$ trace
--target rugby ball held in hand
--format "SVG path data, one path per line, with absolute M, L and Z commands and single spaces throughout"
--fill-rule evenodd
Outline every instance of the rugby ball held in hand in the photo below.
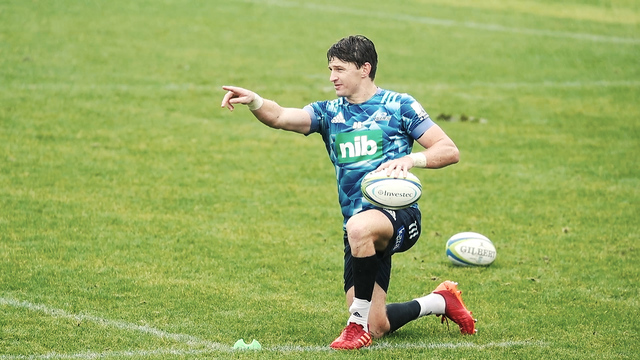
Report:
M 387 176 L 385 170 L 381 171 L 368 173 L 363 179 L 361 183 L 362 194 L 367 201 L 378 207 L 397 210 L 411 206 L 419 200 L 422 194 L 422 188 L 420 180 L 413 174 L 408 171 L 406 179 L 401 176 L 396 178 Z
M 474 232 L 463 232 L 452 236 L 446 243 L 446 254 L 449 259 L 454 265 L 465 266 L 487 266 L 494 262 L 497 254 L 496 249 L 492 241 L 485 236 Z

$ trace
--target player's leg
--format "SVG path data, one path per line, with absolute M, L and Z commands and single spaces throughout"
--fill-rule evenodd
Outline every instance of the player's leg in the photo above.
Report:
M 379 270 L 379 261 L 377 253 L 382 252 L 387 248 L 393 233 L 393 225 L 382 211 L 376 210 L 370 210 L 355 215 L 348 222 L 346 227 L 349 246 L 351 250 L 354 292 L 354 297 L 350 308 L 351 316 L 348 322 L 353 322 L 363 325 L 364 329 L 368 331 L 368 318 L 377 277 Z
M 424 316 L 433 315 L 446 317 L 458 325 L 462 334 L 476 334 L 475 319 L 473 319 L 472 314 L 465 306 L 462 300 L 461 293 L 457 288 L 457 283 L 449 281 L 445 281 L 438 286 L 434 291 L 427 295 L 408 302 L 401 303 L 389 304 L 386 307 L 387 316 L 389 321 L 389 332 L 395 331 L 409 322 Z
M 422 297 L 404 303 L 390 304 L 386 306 L 386 314 L 389 324 L 389 332 L 393 332 L 411 321 L 423 316 L 432 315 L 430 314 L 446 317 L 459 325 L 462 334 L 472 334 L 476 333 L 474 320 L 462 301 L 461 293 L 457 288 L 457 284 L 450 281 L 444 281 L 434 291 Z M 387 291 L 390 277 L 391 263 L 391 255 L 408 250 L 416 243 L 421 232 L 421 215 L 419 210 L 414 208 L 409 208 L 395 211 L 386 210 L 382 212 L 388 217 L 394 228 L 394 235 L 384 254 L 381 258 L 379 274 L 376 280 L 383 290 Z M 386 326 L 381 325 L 380 330 L 386 330 Z
M 393 332 L 410 322 L 423 316 L 432 315 L 441 315 L 445 313 L 446 304 L 443 296 L 432 293 L 421 298 L 401 303 L 395 303 L 386 305 L 387 316 L 389 321 L 389 332 Z
M 413 320 L 429 315 L 441 315 L 450 319 L 459 325 L 463 334 L 475 334 L 474 320 L 462 302 L 461 293 L 457 288 L 455 283 L 448 281 L 442 283 L 431 293 L 423 297 L 406 302 L 386 305 L 387 290 L 389 286 L 391 267 L 391 255 L 397 252 L 404 252 L 411 248 L 418 240 L 421 230 L 419 210 L 410 208 L 397 211 L 386 210 L 369 212 L 386 216 L 393 229 L 389 241 L 378 242 L 374 248 L 378 260 L 374 286 L 371 299 L 368 306 L 368 330 L 373 337 L 378 338 L 396 330 Z M 352 314 L 358 311 L 358 301 L 354 285 L 355 281 L 352 269 L 353 253 L 349 246 L 356 243 L 345 235 L 345 278 L 346 300 Z M 385 224 L 381 217 L 371 216 L 380 224 Z M 356 240 L 358 231 L 350 233 Z M 366 247 L 359 247 L 360 251 Z
M 368 210 L 357 214 L 350 218 L 346 225 L 348 240 L 353 257 L 359 258 L 372 256 L 379 252 L 385 251 L 394 233 L 394 227 L 387 215 L 382 210 Z
M 382 252 L 386 249 L 393 234 L 394 228 L 388 217 L 378 210 L 369 210 L 355 215 L 347 222 L 346 231 L 346 239 L 345 270 L 345 286 L 348 293 L 353 292 L 348 297 L 350 316 L 347 322 L 347 326 L 342 333 L 330 346 L 336 349 L 352 349 L 370 345 L 371 341 L 369 330 L 369 319 L 379 265 L 378 252 Z M 347 272 L 351 278 L 347 280 Z M 353 282 L 347 286 L 347 281 Z
M 373 294 L 371 308 L 369 314 L 369 332 L 373 338 L 378 338 L 397 330 L 408 323 L 421 317 L 430 315 L 445 316 L 452 319 L 458 325 L 463 334 L 475 334 L 474 321 L 471 317 L 471 313 L 466 308 L 454 283 L 447 281 L 438 286 L 433 292 L 425 296 L 403 303 L 386 304 L 387 293 L 376 283 Z M 347 306 L 351 307 L 354 296 L 354 290 L 352 286 L 346 293 Z
M 395 331 L 409 322 L 423 316 L 434 314 L 445 314 L 445 300 L 442 295 L 432 293 L 426 296 L 407 302 L 386 305 L 387 295 L 387 291 L 389 287 L 392 264 L 392 255 L 389 251 L 378 253 L 378 271 L 370 308 L 368 316 L 369 333 L 375 338 L 379 338 L 388 333 Z M 351 286 L 346 293 L 347 306 L 353 310 L 353 301 L 355 294 L 353 286 Z M 399 218 L 406 218 L 401 213 Z
M 373 293 L 370 310 L 368 316 L 368 328 L 370 333 L 373 338 L 380 338 L 389 333 L 393 332 L 410 322 L 424 316 L 431 315 L 443 315 L 447 314 L 447 302 L 444 297 L 449 295 L 440 291 L 443 290 L 442 285 L 433 292 L 423 297 L 402 303 L 386 304 L 387 292 L 376 282 Z M 387 288 L 389 283 L 384 274 L 390 274 L 391 264 L 384 259 L 380 259 L 381 276 L 377 279 Z M 347 306 L 351 309 L 354 296 L 354 289 L 352 286 L 346 293 Z M 452 309 L 460 308 L 459 302 L 455 299 L 449 299 L 449 315 L 452 313 Z M 461 330 L 469 328 L 461 326 Z M 458 315 L 456 319 L 461 318 Z
M 376 282 L 373 293 L 371 306 L 368 319 L 369 319 L 369 333 L 375 338 L 379 338 L 390 332 L 390 325 L 386 311 L 386 302 L 387 294 Z M 346 294 L 347 308 L 352 306 L 354 295 L 354 288 L 351 287 Z

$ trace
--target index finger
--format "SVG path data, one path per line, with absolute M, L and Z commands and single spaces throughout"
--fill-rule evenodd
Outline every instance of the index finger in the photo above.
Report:
M 232 91 L 239 89 L 239 88 L 235 86 L 223 85 L 222 88 L 223 90 Z
M 228 110 L 233 110 L 234 108 L 232 104 L 230 103 L 230 99 L 234 96 L 234 92 L 230 90 L 225 94 L 221 103 L 221 107 L 226 107 L 230 109 Z

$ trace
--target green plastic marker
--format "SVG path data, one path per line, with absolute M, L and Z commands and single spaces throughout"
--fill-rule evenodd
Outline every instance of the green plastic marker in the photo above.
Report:
M 233 349 L 240 350 L 260 350 L 262 349 L 261 345 L 257 340 L 253 339 L 253 340 L 250 344 L 246 344 L 243 339 L 240 339 L 234 344 Z

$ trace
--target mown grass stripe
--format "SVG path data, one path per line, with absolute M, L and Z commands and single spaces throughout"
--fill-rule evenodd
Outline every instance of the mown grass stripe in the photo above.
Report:
M 111 84 L 106 83 L 98 84 L 46 83 L 19 84 L 4 84 L 0 85 L 0 90 L 4 89 L 11 90 L 44 91 L 74 91 L 81 92 L 104 91 L 131 92 L 156 90 L 174 92 L 190 91 L 213 92 L 222 92 L 220 86 L 214 85 L 198 85 L 186 83 L 182 84 L 137 85 Z M 640 81 L 628 80 L 593 80 L 591 81 L 552 81 L 530 82 L 472 82 L 465 84 L 450 84 L 438 83 L 414 85 L 415 86 L 435 89 L 478 88 L 496 89 L 537 88 L 583 88 L 604 87 L 608 88 L 619 87 L 635 88 L 640 87 Z M 402 87 L 407 84 L 385 84 L 385 87 L 389 88 Z M 287 87 L 295 89 L 295 85 Z M 329 90 L 333 90 L 332 86 Z
M 214 350 L 208 349 L 182 349 L 162 348 L 164 349 L 148 350 L 134 350 L 95 352 L 86 352 L 65 354 L 56 352 L 39 355 L 0 355 L 0 360 L 53 360 L 76 359 L 82 360 L 89 359 L 124 358 L 131 357 L 147 357 L 154 356 L 159 357 L 165 355 L 185 356 L 190 355 L 201 355 L 214 352 Z
M 213 342 L 205 341 L 190 335 L 171 333 L 148 326 L 143 326 L 121 321 L 107 319 L 91 315 L 83 314 L 71 314 L 61 309 L 51 308 L 41 304 L 34 304 L 27 301 L 22 301 L 4 297 L 0 297 L 0 305 L 10 306 L 18 308 L 23 308 L 31 311 L 38 312 L 57 318 L 65 318 L 77 321 L 86 321 L 100 324 L 105 326 L 112 327 L 124 330 L 135 331 L 147 334 L 161 338 L 168 339 L 183 343 L 192 346 L 205 346 L 209 348 L 221 350 L 229 347 L 227 346 Z
M 203 355 L 223 352 L 246 351 L 249 350 L 233 350 L 230 346 L 226 349 L 182 349 L 164 348 L 152 350 L 131 350 L 96 352 L 86 352 L 65 354 L 61 353 L 51 353 L 39 355 L 0 355 L 0 360 L 35 360 L 96 359 L 157 356 L 168 355 L 182 356 L 193 355 Z M 471 343 L 424 343 L 402 344 L 379 343 L 367 348 L 362 349 L 359 351 L 372 351 L 386 349 L 472 349 L 481 350 L 491 348 L 505 348 L 527 346 L 547 346 L 542 342 L 514 341 L 508 341 L 479 345 Z M 298 353 L 331 352 L 336 351 L 327 346 L 322 347 L 314 346 L 293 346 L 281 345 L 283 346 L 264 347 L 262 351 L 282 353 Z
M 84 352 L 72 354 L 66 354 L 54 352 L 40 355 L 0 355 L 0 360 L 80 359 L 99 359 L 115 357 L 131 357 L 169 355 L 198 355 L 210 353 L 238 351 L 227 345 L 206 341 L 190 335 L 169 333 L 152 327 L 138 325 L 121 321 L 116 321 L 90 315 L 69 313 L 63 310 L 5 297 L 0 297 L 0 305 L 26 309 L 31 311 L 40 312 L 56 318 L 66 318 L 78 321 L 89 321 L 120 329 L 140 332 L 161 338 L 173 340 L 191 346 L 204 346 L 204 349 L 182 349 L 164 348 L 152 350 L 131 350 L 96 352 Z M 380 340 L 372 346 L 362 350 L 369 351 L 380 349 L 445 349 L 470 348 L 474 349 L 503 348 L 521 346 L 544 346 L 543 342 L 516 341 L 494 342 L 486 344 L 477 344 L 469 342 L 453 343 L 412 343 L 394 344 Z M 278 345 L 263 347 L 263 351 L 287 353 L 306 352 L 318 352 L 335 351 L 327 346 L 311 346 Z
M 455 27 L 461 27 L 470 29 L 526 35 L 541 36 L 598 42 L 627 44 L 636 45 L 640 44 L 640 39 L 596 34 L 558 31 L 539 29 L 510 27 L 497 24 L 472 22 L 470 21 L 460 21 L 394 13 L 368 11 L 361 9 L 354 9 L 346 7 L 338 7 L 306 2 L 302 3 L 278 0 L 246 0 L 244 1 L 265 5 L 269 5 L 283 7 L 295 7 L 331 13 L 339 13 L 343 15 L 359 16 L 389 20 L 393 20 L 438 26 Z

